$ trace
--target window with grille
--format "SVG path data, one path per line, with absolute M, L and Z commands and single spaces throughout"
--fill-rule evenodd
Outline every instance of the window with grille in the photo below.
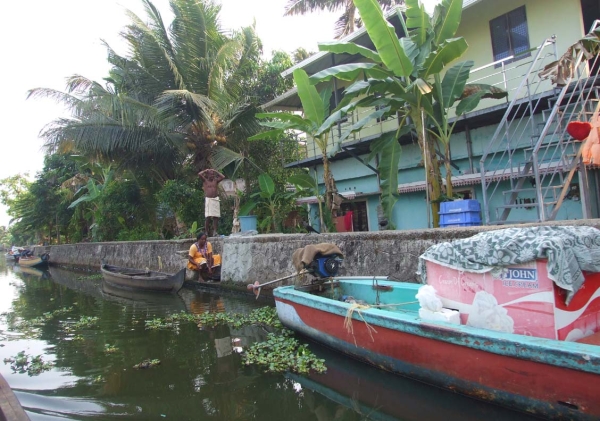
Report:
M 525 6 L 522 6 L 490 21 L 490 27 L 494 62 L 512 56 L 516 56 L 504 63 L 509 63 L 530 56 L 530 47 Z

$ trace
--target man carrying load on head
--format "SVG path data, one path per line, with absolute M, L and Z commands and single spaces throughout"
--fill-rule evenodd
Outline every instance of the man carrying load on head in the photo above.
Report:
M 217 171 L 212 169 L 207 169 L 197 174 L 203 179 L 203 189 L 205 193 L 205 230 L 208 236 L 213 236 L 217 234 L 217 228 L 218 220 L 220 217 L 220 204 L 218 194 L 218 183 L 225 179 L 225 176 Z M 213 223 L 211 228 L 210 224 L 211 219 Z

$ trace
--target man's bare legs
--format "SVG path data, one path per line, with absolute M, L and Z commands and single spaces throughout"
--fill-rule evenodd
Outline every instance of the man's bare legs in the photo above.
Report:
M 208 237 L 213 237 L 217 235 L 219 233 L 217 232 L 218 226 L 218 219 L 220 218 L 214 217 L 206 217 L 205 220 L 205 231 Z M 212 221 L 212 228 L 211 225 L 211 219 Z

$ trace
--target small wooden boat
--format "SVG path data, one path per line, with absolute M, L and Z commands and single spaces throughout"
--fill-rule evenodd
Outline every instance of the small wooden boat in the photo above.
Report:
M 49 253 L 45 253 L 39 256 L 21 256 L 18 261 L 18 264 L 23 267 L 47 267 L 49 263 Z
M 113 266 L 103 263 L 101 266 L 101 271 L 105 282 L 113 286 L 144 291 L 171 292 L 175 293 L 181 289 L 185 279 L 185 268 L 174 274 L 169 274 L 160 272 Z
M 355 358 L 395 373 L 470 396 L 549 418 L 588 420 L 600 420 L 600 401 L 594 384 L 600 384 L 600 332 L 582 339 L 578 342 L 552 339 L 503 332 L 420 317 L 420 306 L 415 297 L 422 284 L 390 281 L 383 277 L 337 277 L 321 285 L 300 287 L 288 286 L 276 288 L 273 293 L 279 318 L 286 327 Z M 594 279 L 586 289 L 585 307 L 596 308 L 599 300 L 593 301 L 600 293 L 600 279 Z M 584 311 L 574 309 L 573 318 Z

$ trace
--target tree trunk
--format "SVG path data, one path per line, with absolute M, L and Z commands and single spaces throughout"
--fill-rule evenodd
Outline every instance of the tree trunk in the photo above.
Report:
M 442 193 L 442 180 L 435 147 L 435 140 L 428 136 L 424 139 L 423 121 L 419 110 L 411 116 L 417 129 L 418 143 L 421 149 L 424 165 L 427 172 L 427 188 L 429 192 L 429 197 L 433 226 L 435 228 L 439 227 L 439 210 L 440 208 L 439 199 Z
M 448 143 L 444 144 L 445 148 L 445 156 L 446 182 L 446 195 L 449 199 L 453 197 L 452 174 L 451 160 L 450 151 L 449 138 Z

